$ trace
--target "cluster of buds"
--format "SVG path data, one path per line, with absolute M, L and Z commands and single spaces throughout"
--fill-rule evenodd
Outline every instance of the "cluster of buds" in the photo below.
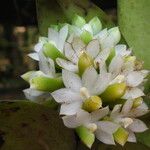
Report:
M 132 53 L 131 49 L 127 49 L 127 46 L 123 44 L 118 44 L 121 37 L 118 27 L 114 27 L 110 29 L 102 29 L 101 21 L 96 16 L 87 23 L 84 18 L 77 15 L 75 15 L 71 24 L 64 24 L 54 25 L 48 29 L 48 37 L 40 37 L 38 42 L 33 49 L 36 51 L 28 55 L 39 63 L 39 71 L 30 71 L 21 76 L 28 82 L 30 83 L 30 88 L 24 90 L 27 99 L 40 103 L 47 101 L 52 97 L 56 102 L 60 104 L 60 114 L 62 117 L 64 124 L 69 128 L 74 128 L 76 132 L 84 144 L 86 144 L 90 149 L 95 139 L 95 137 L 102 142 L 106 144 L 114 145 L 118 143 L 123 146 L 127 141 L 132 142 L 136 142 L 136 138 L 135 133 L 142 132 L 148 129 L 144 122 L 137 118 L 144 115 L 149 111 L 147 106 L 143 100 L 144 92 L 143 94 L 144 87 L 143 85 L 149 72 L 146 70 L 142 69 L 142 64 Z

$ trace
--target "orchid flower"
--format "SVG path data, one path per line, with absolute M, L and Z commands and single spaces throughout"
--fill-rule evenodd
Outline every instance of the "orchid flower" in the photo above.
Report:
M 115 145 L 115 141 L 122 145 L 123 146 L 127 141 L 132 142 L 136 142 L 136 138 L 134 133 L 144 132 L 147 128 L 145 124 L 141 120 L 137 119 L 134 118 L 139 117 L 147 113 L 148 113 L 148 108 L 146 104 L 144 103 L 142 103 L 138 106 L 134 107 L 134 101 L 130 100 L 127 100 L 125 104 L 124 104 L 122 108 L 122 105 L 115 105 L 114 109 L 111 111 L 110 115 L 103 119 L 103 121 L 99 121 L 97 124 L 97 129 L 95 133 L 97 138 L 101 141 L 107 144 Z M 107 125 L 108 123 L 109 121 L 109 125 Z
M 81 78 L 76 74 L 72 72 L 65 70 L 62 71 L 62 76 L 64 84 L 66 88 L 63 88 L 53 92 L 52 95 L 56 102 L 63 104 L 61 105 L 60 114 L 67 115 L 73 115 L 77 113 L 78 111 L 79 110 L 83 108 L 84 109 L 90 112 L 94 111 L 102 107 L 102 105 L 101 98 L 97 95 L 100 95 L 107 87 L 109 83 L 110 79 L 110 74 L 108 73 L 102 74 L 98 74 L 96 70 L 92 67 L 89 67 L 84 73 Z
M 50 59 L 45 58 L 45 57 L 41 51 L 38 53 L 39 61 L 39 71 L 33 71 L 28 72 L 21 76 L 24 79 L 30 84 L 30 88 L 24 90 L 24 93 L 27 99 L 34 100 L 32 101 L 42 102 L 51 97 L 49 91 L 54 90 L 63 86 L 63 84 L 60 78 L 58 78 L 59 76 L 60 75 L 55 72 L 55 67 L 54 62 L 53 60 L 49 58 Z M 49 85 L 46 84 L 50 83 L 49 84 Z

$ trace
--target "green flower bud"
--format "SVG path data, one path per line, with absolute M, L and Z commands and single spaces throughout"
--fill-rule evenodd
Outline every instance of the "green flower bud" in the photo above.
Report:
M 116 142 L 123 146 L 124 146 L 124 145 L 127 141 L 129 134 L 124 128 L 120 127 L 113 135 Z
M 46 57 L 50 57 L 51 59 L 56 60 L 56 58 L 59 58 L 57 57 L 61 58 L 66 59 L 64 55 L 53 45 L 55 44 L 49 43 L 45 43 L 43 47 L 43 52 Z
M 90 32 L 89 32 L 85 30 L 84 30 L 80 36 L 81 40 L 86 44 L 88 44 L 93 38 Z
M 109 86 L 108 87 L 101 95 L 102 100 L 105 102 L 114 102 L 121 98 L 125 93 L 126 89 L 126 84 L 124 83 L 116 83 L 114 84 L 113 84 Z
M 31 87 L 32 88 L 42 91 L 52 92 L 63 87 L 64 87 L 63 82 L 61 78 L 50 78 L 42 76 L 38 76 L 40 77 L 36 77 L 34 78 L 30 81 Z
M 86 53 L 87 52 L 82 52 L 82 53 L 79 58 L 78 62 L 79 74 L 82 75 L 87 68 L 93 65 L 94 65 L 94 61 L 91 56 Z
M 35 72 L 37 71 L 29 71 L 25 73 L 26 74 L 21 75 L 21 79 L 22 77 L 25 81 L 29 82 L 31 75 Z
M 109 65 L 116 54 L 115 50 L 116 49 L 112 48 L 108 58 L 107 57 L 106 63 L 108 67 Z
M 91 97 L 83 102 L 82 108 L 87 111 L 90 112 L 94 111 L 102 107 L 102 101 L 100 97 L 96 96 L 91 96 Z
M 93 143 L 94 143 L 95 139 L 95 137 L 93 133 L 91 132 L 93 131 L 91 131 L 85 127 L 84 126 L 80 126 L 76 128 L 76 132 L 79 137 L 84 144 L 89 148 L 91 148 Z
M 72 24 L 80 28 L 84 26 L 86 23 L 85 19 L 83 17 L 76 15 L 75 15 L 72 21 Z
M 133 104 L 134 105 L 131 107 L 136 108 L 139 106 L 143 103 L 143 98 L 141 97 L 137 97 L 139 98 L 134 99 Z
M 94 18 L 90 20 L 89 24 L 91 25 L 94 35 L 98 33 L 98 31 L 99 33 L 102 28 L 102 24 L 98 17 L 94 17 Z

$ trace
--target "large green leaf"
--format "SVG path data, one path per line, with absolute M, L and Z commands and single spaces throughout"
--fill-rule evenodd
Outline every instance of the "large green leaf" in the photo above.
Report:
M 17 101 L 15 102 L 0 102 L 0 149 L 3 150 L 75 150 L 76 145 L 75 140 L 74 133 L 73 131 L 68 129 L 63 125 L 62 121 L 59 116 L 59 115 L 56 111 L 52 110 L 48 107 L 37 104 L 27 101 Z
M 118 16 L 119 26 L 122 33 L 126 41 L 130 47 L 132 47 L 135 54 L 139 58 L 145 62 L 145 68 L 150 69 L 150 59 L 149 61 L 150 54 L 150 1 L 148 0 L 118 0 Z
M 149 61 L 150 53 L 150 1 L 146 0 L 118 0 L 118 16 L 119 26 L 122 33 L 126 41 L 130 47 L 132 47 L 134 52 L 137 57 L 145 62 L 144 65 L 145 68 L 150 69 L 150 59 Z M 144 144 L 150 147 L 150 142 L 149 144 L 150 138 L 150 130 L 149 130 L 145 132 L 137 135 L 138 140 Z M 148 93 L 150 92 L 150 77 L 149 80 L 145 86 L 146 89 L 145 92 Z M 144 98 L 148 105 L 150 100 L 149 96 L 148 95 Z M 149 119 L 147 116 L 146 121 L 149 125 Z

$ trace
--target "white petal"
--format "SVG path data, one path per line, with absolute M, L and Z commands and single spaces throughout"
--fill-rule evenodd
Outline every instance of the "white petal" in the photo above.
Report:
M 67 102 L 80 101 L 81 100 L 82 101 L 81 97 L 80 97 L 79 93 L 74 92 L 70 89 L 65 88 L 61 89 L 60 89 L 56 91 L 55 91 L 52 93 L 51 94 L 56 101 L 56 102 L 61 103 L 66 102 L 69 103 Z
M 23 89 L 24 95 L 25 93 L 26 98 L 32 101 L 37 102 L 39 103 L 44 101 L 48 98 L 50 97 L 50 93 L 48 93 L 40 91 L 33 89 L 29 88 L 24 90 Z
M 149 111 L 148 106 L 143 102 L 140 106 L 134 109 L 133 108 L 130 115 L 134 117 L 139 117 L 144 115 L 148 113 Z
M 77 72 L 78 70 L 78 66 L 69 61 L 65 60 L 66 59 L 57 58 L 56 61 L 58 65 L 64 69 L 68 70 L 72 72 Z
M 53 44 L 57 45 L 59 38 L 58 40 L 59 36 L 59 33 L 58 32 L 51 28 L 49 28 L 48 31 L 48 40 L 53 43 L 55 43 Z M 56 46 L 56 47 L 57 47 L 58 46 Z
M 104 40 L 100 42 L 101 46 L 102 51 L 103 50 L 106 49 L 110 49 L 114 47 L 114 40 L 112 36 L 107 36 Z
M 66 116 L 62 117 L 64 125 L 69 128 L 75 128 L 79 126 L 79 124 L 76 119 L 76 115 L 71 115 L 73 116 Z
M 110 117 L 113 118 L 114 118 L 120 114 L 121 109 L 122 105 L 120 104 L 116 105 L 115 105 L 111 113 Z
M 126 81 L 128 86 L 134 87 L 137 86 L 142 83 L 144 78 L 142 74 L 140 73 L 142 72 L 135 71 L 131 72 L 127 75 L 126 79 L 127 78 L 126 80 L 128 81 Z
M 101 74 L 102 75 L 107 73 L 107 68 L 105 62 L 101 61 L 99 64 L 100 75 Z
M 90 41 L 86 48 L 86 50 L 88 53 L 89 54 L 93 57 L 91 58 L 95 58 L 98 54 L 100 50 L 100 48 L 99 41 L 95 39 L 96 40 L 92 40 L 91 43 Z
M 144 78 L 147 77 L 147 76 L 150 72 L 149 70 L 141 70 L 141 74 L 142 74 Z
M 120 126 L 121 125 L 108 121 L 100 121 L 98 122 L 97 123 L 98 129 L 99 129 L 107 133 L 112 134 L 117 131 L 117 130 Z
M 130 88 L 132 89 L 127 89 L 125 94 L 124 94 L 122 98 L 125 99 L 134 99 L 139 97 L 144 96 L 144 94 L 142 90 L 138 88 Z
M 81 105 L 82 102 L 80 101 L 76 101 L 78 102 L 74 102 L 69 104 L 65 103 L 61 105 L 60 112 L 61 115 L 75 115 L 79 110 L 79 108 L 80 110 L 82 106 Z
M 126 141 L 136 143 L 137 141 L 136 142 L 136 137 L 134 133 L 132 131 L 128 130 L 129 136 L 128 135 L 128 140 Z
M 62 75 L 63 81 L 66 87 L 78 92 L 79 92 L 81 87 L 82 87 L 82 85 L 80 77 L 76 74 L 66 70 L 62 70 Z
M 114 27 L 108 30 L 109 36 L 110 38 L 111 36 L 114 41 L 113 45 L 114 44 L 115 45 L 120 41 L 121 35 L 118 27 Z
M 127 50 L 127 46 L 123 44 L 119 44 L 115 46 L 116 55 L 127 56 L 131 54 L 131 51 L 129 50 Z
M 107 37 L 108 33 L 107 29 L 104 29 L 98 33 L 94 38 L 97 39 L 97 37 L 100 41 L 101 42 Z
M 136 132 L 143 132 L 147 130 L 148 129 L 145 123 L 142 121 L 138 119 L 134 119 L 132 124 L 128 126 L 130 127 L 128 127 L 131 131 Z
M 93 90 L 93 87 L 97 79 L 97 77 L 98 75 L 96 70 L 94 69 L 96 68 L 90 67 L 86 69 L 82 76 L 82 85 L 88 89 L 90 91 L 92 88 Z
M 92 28 L 90 24 L 85 24 L 82 29 L 83 30 L 85 30 L 91 33 L 92 35 L 93 33 Z
M 64 53 L 67 58 L 74 63 L 77 64 L 78 60 L 78 58 L 75 51 L 74 50 L 71 44 L 69 43 L 65 43 L 64 49 Z
M 105 49 L 101 51 L 95 59 L 96 62 L 101 62 L 99 61 L 105 62 L 108 57 L 109 57 L 110 51 L 112 49 Z
M 29 56 L 29 57 L 37 61 L 39 61 L 39 58 L 38 53 L 31 53 L 27 55 Z
M 114 139 L 112 134 L 109 134 L 101 130 L 97 130 L 95 134 L 96 134 L 96 138 L 102 142 L 106 144 L 113 145 L 115 145 Z
M 65 42 L 68 35 L 68 25 L 66 25 L 60 29 L 59 34 L 59 38 L 58 49 L 62 52 L 64 45 Z
M 66 116 L 62 118 L 65 125 L 66 126 L 69 128 L 75 128 L 81 125 L 86 125 L 90 120 L 90 114 L 87 112 L 83 110 L 79 110 L 77 114 L 72 116 Z
M 104 90 L 108 87 L 111 77 L 109 73 L 105 73 L 107 74 L 102 74 L 101 76 L 101 73 L 98 77 L 94 87 L 93 88 L 91 92 L 92 93 L 96 95 L 98 95 L 102 93 L 103 91 L 104 93 Z
M 40 52 L 38 51 L 42 50 L 43 44 L 44 43 L 40 42 L 38 43 L 34 46 L 34 50 L 37 52 Z
M 95 122 L 101 119 L 107 115 L 108 115 L 109 111 L 109 107 L 106 107 L 95 111 L 91 113 L 91 122 Z
M 47 75 L 49 75 L 49 77 L 54 77 L 55 73 L 55 68 L 53 60 L 49 58 L 47 59 L 44 55 L 42 51 L 41 51 L 37 54 L 39 54 L 39 67 L 40 71 L 41 71 Z
M 73 40 L 72 45 L 74 50 L 76 51 L 78 57 L 80 55 L 82 50 L 84 50 L 85 46 L 85 45 L 81 39 L 77 37 L 76 36 Z
M 81 109 L 79 110 L 78 111 L 76 117 L 77 121 L 80 125 L 84 125 L 90 123 L 91 121 L 91 114 L 86 111 L 82 109 Z
M 123 58 L 119 56 L 115 56 L 112 60 L 109 66 L 109 72 L 111 72 L 114 76 L 118 75 L 121 71 L 123 64 Z
M 128 114 L 131 110 L 133 105 L 133 100 L 129 99 L 130 100 L 127 100 L 123 106 L 121 113 L 125 114 L 124 115 Z

